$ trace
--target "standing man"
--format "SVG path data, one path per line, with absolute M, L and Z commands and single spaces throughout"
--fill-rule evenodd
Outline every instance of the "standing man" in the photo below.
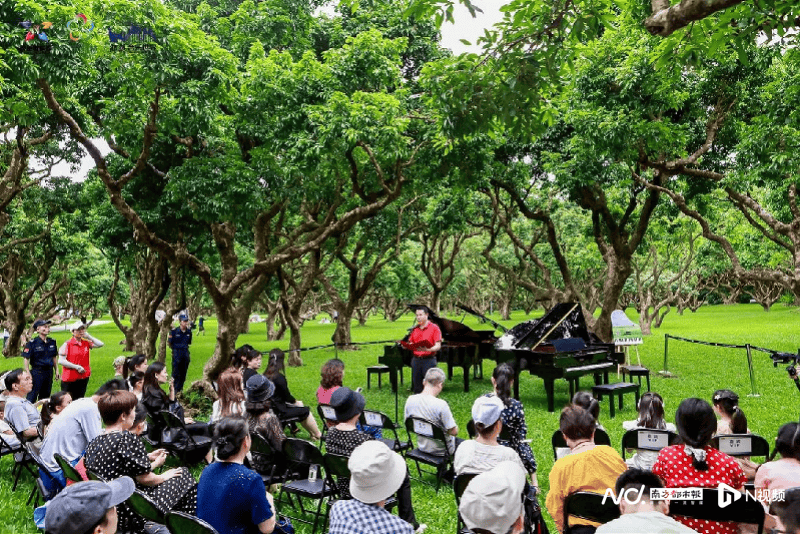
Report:
M 199 333 L 203 335 L 205 335 L 204 321 L 204 317 L 202 315 L 198 317 L 198 325 Z
M 173 355 L 172 364 L 172 376 L 174 380 L 175 393 L 179 393 L 182 391 L 190 362 L 190 358 L 189 347 L 192 342 L 192 333 L 189 327 L 188 318 L 186 315 L 180 315 L 179 319 L 180 323 L 179 327 L 171 330 L 168 339 L 168 344 L 172 350 Z
M 91 348 L 100 348 L 104 343 L 88 334 L 86 330 L 86 325 L 82 322 L 75 322 L 71 327 L 73 337 L 63 343 L 59 350 L 59 358 L 58 363 L 63 367 L 62 380 L 62 390 L 69 392 L 74 400 L 84 398 L 91 373 L 89 352 Z
M 421 306 L 416 309 L 416 320 L 417 324 L 410 332 L 408 341 L 400 342 L 404 347 L 412 351 L 413 355 L 411 364 L 412 370 L 412 385 L 414 395 L 423 392 L 423 381 L 427 371 L 437 365 L 436 354 L 441 348 L 442 334 L 440 328 L 435 324 L 429 321 L 429 311 L 427 307 Z
M 33 323 L 33 329 L 38 335 L 25 345 L 22 355 L 24 359 L 23 367 L 26 372 L 30 371 L 33 381 L 33 388 L 26 398 L 34 404 L 38 400 L 50 397 L 52 388 L 54 369 L 56 381 L 60 379 L 58 371 L 58 348 L 54 339 L 48 337 L 50 330 L 51 321 L 39 319 Z

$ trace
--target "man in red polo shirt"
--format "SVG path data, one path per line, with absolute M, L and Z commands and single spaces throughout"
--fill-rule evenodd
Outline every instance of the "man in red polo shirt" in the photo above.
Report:
M 405 347 L 413 351 L 413 356 L 411 364 L 412 370 L 412 383 L 413 393 L 417 394 L 423 392 L 423 381 L 427 370 L 437 365 L 436 354 L 441 348 L 442 334 L 438 326 L 428 320 L 428 309 L 420 306 L 416 311 L 416 317 L 417 325 L 411 330 L 408 341 L 401 344 Z

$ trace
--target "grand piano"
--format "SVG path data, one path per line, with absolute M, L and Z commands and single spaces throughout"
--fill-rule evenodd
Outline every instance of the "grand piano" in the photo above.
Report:
M 497 338 L 494 330 L 487 330 L 475 331 L 462 323 L 440 317 L 426 306 L 411 304 L 407 307 L 414 311 L 420 308 L 426 309 L 429 320 L 441 329 L 443 338 L 441 350 L 437 354 L 437 361 L 447 363 L 448 369 L 448 378 L 452 380 L 454 368 L 459 367 L 463 369 L 464 391 L 469 392 L 469 380 L 470 368 L 473 368 L 474 378 L 482 378 L 482 367 L 481 362 L 483 358 L 492 358 L 493 350 L 493 345 Z M 379 358 L 379 362 L 390 367 L 390 379 L 393 391 L 397 391 L 397 372 L 402 373 L 403 366 L 411 367 L 412 352 L 398 344 L 384 347 L 384 355 Z M 494 327 L 506 331 L 504 327 L 465 307 L 459 306 L 465 311 L 491 323 Z M 408 341 L 408 333 L 403 340 Z
M 615 352 L 614 343 L 605 343 L 588 330 L 580 305 L 576 303 L 563 303 L 555 306 L 542 318 L 523 322 L 509 330 L 494 343 L 494 358 L 498 363 L 511 362 L 515 368 L 514 395 L 519 400 L 519 374 L 524 370 L 543 379 L 547 398 L 548 411 L 554 412 L 554 380 L 562 378 L 570 383 L 570 398 L 578 386 L 579 377 L 592 374 L 597 385 L 602 381 L 608 384 L 608 373 L 624 360 L 624 354 Z

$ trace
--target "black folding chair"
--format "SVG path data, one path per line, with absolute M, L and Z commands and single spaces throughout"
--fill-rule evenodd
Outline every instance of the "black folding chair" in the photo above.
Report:
M 620 517 L 620 511 L 618 505 L 611 499 L 606 499 L 604 495 L 590 492 L 580 491 L 569 494 L 565 500 L 563 512 L 563 519 L 564 529 L 563 534 L 570 534 L 571 530 L 569 526 L 568 518 L 571 516 L 599 523 L 606 523 Z
M 260 475 L 266 488 L 283 480 L 284 472 L 278 469 L 279 465 L 285 462 L 282 455 L 282 451 L 275 451 L 266 439 L 256 432 L 250 433 L 251 439 L 251 454 L 255 454 L 259 455 L 259 461 L 257 466 L 255 462 L 250 467 Z M 265 464 L 270 466 L 268 470 L 258 469 Z
M 172 511 L 166 514 L 166 525 L 171 534 L 219 534 L 216 529 L 206 522 L 198 518 L 187 513 L 176 511 Z
M 675 444 L 678 440 L 678 435 L 674 432 L 662 429 L 647 429 L 638 428 L 627 431 L 623 436 L 621 446 L 622 459 L 626 459 L 626 451 L 630 449 L 634 449 L 650 451 L 659 451 L 668 446 Z
M 327 432 L 329 428 L 336 425 L 337 421 L 335 413 L 335 409 L 331 406 L 326 404 L 318 404 L 317 408 L 317 412 L 322 422 L 320 444 L 320 448 L 325 440 Z
M 14 454 L 15 464 L 11 471 L 14 476 L 12 491 L 16 490 L 18 483 L 24 470 L 31 474 L 34 480 L 38 479 L 37 466 L 28 451 L 27 443 L 27 439 L 23 436 L 21 432 L 17 431 L 11 421 L 6 421 L 19 443 L 17 449 Z
M 284 442 L 283 451 L 289 463 L 289 467 L 280 491 L 277 504 L 287 502 L 293 509 L 297 510 L 292 496 L 296 497 L 300 512 L 304 516 L 309 513 L 314 516 L 313 522 L 303 517 L 288 516 L 295 520 L 308 524 L 313 524 L 312 533 L 315 532 L 320 519 L 323 519 L 323 527 L 326 514 L 321 512 L 322 504 L 324 500 L 335 495 L 336 491 L 324 469 L 324 456 L 314 444 L 301 439 L 287 438 Z M 317 476 L 313 481 L 309 478 L 290 480 L 294 472 L 317 468 Z M 303 507 L 303 498 L 317 501 L 316 511 Z M 288 498 L 288 502 L 283 499 L 284 493 Z
M 213 441 L 210 437 L 204 436 L 195 436 L 191 435 L 181 418 L 169 411 L 161 411 L 160 415 L 166 427 L 173 430 L 176 436 L 180 436 L 178 440 L 167 442 L 162 442 L 161 446 L 173 453 L 177 456 L 184 465 L 191 465 L 199 463 L 205 458 L 212 446 Z
M 402 453 L 411 448 L 411 440 L 401 441 L 397 432 L 399 425 L 392 421 L 389 416 L 381 412 L 370 410 L 365 410 L 361 413 L 360 420 L 361 424 L 377 428 L 381 428 L 384 434 L 388 430 L 394 437 L 392 438 L 383 437 L 379 440 L 384 442 L 388 447 L 396 452 Z
M 413 448 L 407 451 L 405 456 L 415 461 L 420 480 L 422 480 L 422 471 L 420 467 L 420 463 L 432 466 L 436 468 L 435 474 L 438 481 L 435 486 L 437 493 L 445 474 L 452 466 L 452 457 L 447 446 L 447 440 L 443 429 L 427 419 L 410 416 L 405 421 L 407 431 L 409 436 L 416 435 L 418 441 L 419 437 L 423 437 L 434 442 L 445 451 L 441 456 L 428 453 L 423 451 L 418 448 Z
M 764 457 L 765 461 L 769 457 L 770 449 L 768 441 L 760 435 L 754 434 L 723 434 L 712 437 L 710 444 L 711 446 L 728 455 L 736 457 L 749 456 Z
M 469 483 L 478 474 L 469 474 L 465 473 L 455 477 L 453 485 L 457 511 L 457 515 L 456 534 L 466 534 L 471 532 L 466 526 L 458 509 L 461 497 L 466 489 Z
M 159 507 L 146 495 L 137 489 L 129 498 L 126 502 L 129 507 L 137 514 L 144 518 L 145 520 L 160 524 L 166 524 L 166 520 L 165 515 Z
M 558 460 L 557 451 L 558 448 L 568 448 L 566 441 L 560 430 L 556 430 L 551 438 L 551 444 L 553 449 L 554 459 Z M 594 439 L 594 443 L 597 445 L 606 445 L 611 446 L 611 441 L 609 436 L 605 430 L 597 428 L 595 432 Z
M 670 501 L 669 515 L 716 521 L 726 521 L 751 524 L 757 524 L 757 533 L 762 534 L 764 525 L 765 513 L 763 505 L 757 500 L 738 491 L 724 488 L 702 488 L 702 501 L 692 500 L 674 500 Z
M 44 464 L 40 456 L 34 449 L 31 443 L 24 443 L 25 450 L 24 454 L 27 458 L 25 466 L 34 478 L 34 486 L 25 504 L 33 504 L 34 508 L 38 507 L 40 497 L 46 502 L 56 496 L 63 488 L 53 489 L 48 489 L 45 485 L 41 477 L 41 472 L 50 472 Z
M 66 479 L 75 482 L 80 482 L 84 480 L 83 478 L 74 466 L 60 454 L 54 452 L 54 458 L 59 467 L 64 474 Z

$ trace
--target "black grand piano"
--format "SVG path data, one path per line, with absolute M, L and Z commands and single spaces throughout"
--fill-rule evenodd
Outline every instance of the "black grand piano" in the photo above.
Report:
M 578 386 L 579 377 L 593 374 L 596 384 L 608 382 L 608 373 L 623 362 L 624 354 L 615 352 L 615 344 L 602 342 L 596 335 L 589 331 L 579 304 L 575 303 L 563 303 L 555 306 L 542 318 L 521 323 L 509 330 L 494 343 L 494 358 L 498 363 L 513 362 L 516 375 L 514 386 L 514 396 L 519 400 L 519 374 L 524 370 L 543 379 L 547 396 L 548 411 L 554 412 L 554 380 L 560 378 L 566 379 L 570 385 L 570 398 Z
M 464 391 L 469 392 L 469 369 L 473 368 L 475 378 L 482 378 L 482 367 L 481 362 L 483 358 L 492 358 L 493 345 L 497 338 L 494 330 L 475 331 L 462 323 L 440 317 L 427 307 L 420 305 L 412 304 L 408 306 L 413 312 L 422 307 L 427 310 L 429 321 L 438 325 L 442 332 L 443 340 L 441 349 L 437 354 L 437 362 L 442 363 L 447 363 L 449 380 L 453 378 L 453 369 L 459 367 L 463 369 Z M 384 355 L 379 358 L 379 362 L 390 367 L 390 379 L 393 391 L 397 391 L 397 372 L 402 373 L 403 366 L 411 367 L 412 352 L 398 344 L 384 347 Z M 463 306 L 459 306 L 463 310 L 491 323 L 497 328 L 506 331 L 504 327 Z M 408 333 L 403 340 L 408 340 Z

